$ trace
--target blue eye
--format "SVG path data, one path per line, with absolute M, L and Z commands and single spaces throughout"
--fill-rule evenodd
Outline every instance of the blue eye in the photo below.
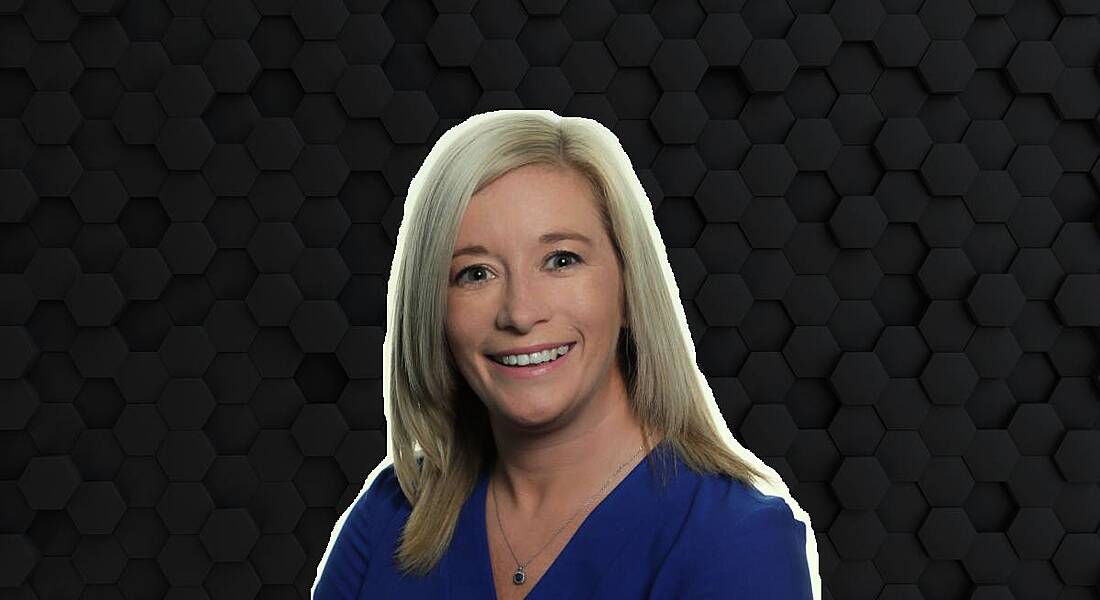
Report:
M 469 272 L 479 271 L 483 271 L 488 272 L 484 266 L 480 265 L 473 265 L 475 266 L 468 267 L 456 274 L 455 281 L 460 282 L 465 274 Z
M 563 257 L 570 258 L 577 262 L 572 264 L 575 264 L 581 262 L 581 260 L 579 256 L 571 252 L 565 251 L 559 251 L 550 256 L 551 259 L 555 259 L 558 257 Z M 571 264 L 564 266 L 573 266 Z
M 568 251 L 556 251 L 547 257 L 547 261 L 556 260 L 560 257 L 564 257 L 568 259 L 572 259 L 575 262 L 560 267 L 556 267 L 552 270 L 559 270 L 583 262 L 579 255 Z M 488 273 L 489 271 L 485 266 L 480 264 L 467 267 L 458 272 L 455 276 L 454 281 L 461 284 L 466 273 L 471 272 L 484 271 Z M 481 280 L 466 280 L 478 284 L 488 280 L 483 279 Z

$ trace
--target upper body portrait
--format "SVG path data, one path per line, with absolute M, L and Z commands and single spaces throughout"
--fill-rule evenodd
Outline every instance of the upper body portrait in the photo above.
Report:
M 820 591 L 812 531 L 784 498 L 764 491 L 777 480 L 760 461 L 740 456 L 700 372 L 650 205 L 623 149 L 608 130 L 588 119 L 563 118 L 546 111 L 499 111 L 473 117 L 442 135 L 410 187 L 390 280 L 384 375 L 391 464 L 382 465 L 336 525 L 312 592 L 315 599 L 356 598 L 766 598 L 810 600 Z

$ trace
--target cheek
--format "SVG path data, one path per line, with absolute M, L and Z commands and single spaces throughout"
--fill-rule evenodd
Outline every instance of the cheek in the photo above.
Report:
M 465 350 L 477 342 L 478 336 L 484 334 L 484 307 L 469 298 L 448 298 L 447 305 L 447 316 L 445 320 L 445 333 L 452 348 L 456 350 Z
M 596 319 L 605 324 L 619 316 L 622 304 L 621 285 L 612 274 L 602 272 L 595 272 L 582 283 L 574 287 L 574 293 L 568 302 L 580 314 L 584 314 L 589 320 Z
M 444 330 L 445 336 L 452 351 L 460 348 L 463 343 L 463 337 L 460 324 L 463 322 L 463 317 L 462 310 L 458 308 L 455 302 L 448 298 L 446 305 L 446 316 L 444 320 Z

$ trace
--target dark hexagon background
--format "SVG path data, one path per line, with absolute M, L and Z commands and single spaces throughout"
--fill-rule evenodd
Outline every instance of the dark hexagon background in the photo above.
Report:
M 816 530 L 824 599 L 1100 599 L 1100 120 L 1100 0 L 488 0 L 2 0 L 0 18 L 0 596 L 15 598 L 160 598 L 172 592 L 209 598 L 306 597 L 333 526 L 386 450 L 380 376 L 387 274 L 408 182 L 441 132 L 472 114 L 500 108 L 543 108 L 598 120 L 618 134 L 651 198 L 704 372 L 735 435 L 782 474 Z

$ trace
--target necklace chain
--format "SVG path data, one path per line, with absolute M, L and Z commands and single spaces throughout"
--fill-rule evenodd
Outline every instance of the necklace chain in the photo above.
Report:
M 599 495 L 604 491 L 619 472 L 644 449 L 640 447 L 626 461 L 622 463 L 595 494 L 591 495 L 573 515 L 559 527 L 551 537 L 528 561 L 521 563 L 517 557 L 506 536 L 501 520 L 499 510 L 499 503 L 497 502 L 496 487 L 491 485 L 494 501 L 494 507 L 501 533 L 517 565 L 517 569 L 513 581 L 517 586 L 525 581 L 525 569 L 564 529 L 570 523 Z

